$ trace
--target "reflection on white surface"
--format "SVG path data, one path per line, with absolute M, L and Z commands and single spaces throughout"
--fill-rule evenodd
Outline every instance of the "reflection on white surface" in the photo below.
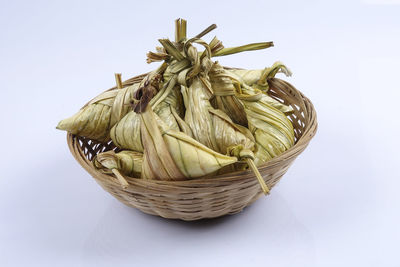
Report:
M 18 187 L 20 195 L 8 195 L 7 199 L 13 202 L 12 206 L 2 200 L 0 208 L 8 215 L 3 221 L 8 227 L 0 232 L 4 238 L 14 241 L 1 249 L 5 254 L 2 260 L 11 265 L 22 266 L 32 261 L 40 265 L 55 262 L 64 267 L 77 262 L 91 266 L 108 266 L 112 264 L 129 265 L 134 262 L 138 266 L 156 266 L 162 263 L 166 266 L 186 266 L 186 261 L 191 262 L 191 266 L 199 266 L 219 264 L 239 267 L 247 262 L 257 262 L 261 260 L 278 261 L 288 266 L 300 263 L 305 266 L 311 266 L 315 261 L 315 245 L 313 237 L 306 227 L 296 218 L 288 204 L 276 188 L 270 197 L 261 199 L 238 214 L 215 219 L 190 222 L 175 220 L 169 220 L 146 214 L 126 206 L 114 199 L 105 192 L 75 163 L 71 164 L 72 169 L 67 170 L 64 160 L 54 156 L 53 164 L 44 169 L 41 164 L 36 171 L 29 172 L 21 171 L 17 173 L 19 177 L 35 177 L 36 180 L 24 185 L 18 184 L 9 186 L 14 192 Z M 282 259 L 281 249 L 292 251 Z M 21 249 L 25 251 L 22 259 L 19 255 Z M 243 252 L 231 254 L 235 250 Z
M 284 262 L 288 264 L 296 264 L 299 260 L 306 265 L 314 262 L 314 243 L 312 237 L 305 227 L 298 222 L 283 199 L 276 194 L 270 201 L 262 203 L 258 202 L 239 214 L 211 220 L 205 220 L 193 222 L 185 222 L 173 220 L 168 220 L 145 214 L 127 207 L 121 206 L 114 203 L 107 208 L 104 214 L 93 228 L 85 242 L 82 255 L 82 261 L 95 264 L 116 263 L 125 263 L 132 260 L 140 266 L 162 262 L 169 263 L 176 266 L 184 266 L 185 262 L 179 263 L 179 258 L 189 261 L 191 266 L 204 266 L 204 264 L 226 264 L 235 266 L 246 261 L 253 262 L 263 258 L 273 260 L 283 247 L 292 251 L 291 255 L 285 257 Z M 231 254 L 231 250 L 242 249 L 243 253 Z M 260 246 L 252 251 L 248 248 L 256 245 Z M 280 221 L 272 220 L 279 213 Z

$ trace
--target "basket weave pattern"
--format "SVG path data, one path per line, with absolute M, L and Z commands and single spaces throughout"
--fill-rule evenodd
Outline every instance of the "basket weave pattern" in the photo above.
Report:
M 146 213 L 168 218 L 187 220 L 194 220 L 217 217 L 224 215 L 237 213 L 263 195 L 259 183 L 251 171 L 243 171 L 226 174 L 210 178 L 181 181 L 165 181 L 147 180 L 129 177 L 125 177 L 130 185 L 124 190 L 114 175 L 104 174 L 94 168 L 91 161 L 94 156 L 101 152 L 113 149 L 118 150 L 112 142 L 105 144 L 82 137 L 68 134 L 67 139 L 70 150 L 75 158 L 93 177 L 104 189 L 126 205 L 137 208 Z M 286 172 L 295 159 L 307 146 L 309 142 L 316 133 L 317 127 L 316 113 L 312 104 L 309 99 L 287 82 L 273 77 L 269 82 L 270 86 L 269 95 L 287 105 L 293 106 L 294 112 L 288 116 L 293 125 L 295 134 L 295 145 L 282 154 L 259 167 L 260 172 L 269 188 L 273 187 Z M 140 81 L 145 75 L 140 75 L 124 82 L 124 87 Z

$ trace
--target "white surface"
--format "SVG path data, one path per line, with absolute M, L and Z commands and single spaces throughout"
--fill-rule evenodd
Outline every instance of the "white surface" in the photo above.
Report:
M 3 1 L 0 5 L 0 53 L 1 115 L 0 242 L 0 266 L 139 266 L 400 266 L 398 255 L 400 238 L 399 151 L 399 133 L 400 8 L 399 1 L 347 1 L 331 3 L 309 0 L 277 3 L 200 1 L 158 3 L 57 1 Z M 67 148 L 64 132 L 54 130 L 58 121 L 72 114 L 87 101 L 114 83 L 113 72 L 122 72 L 124 79 L 157 67 L 145 64 L 145 53 L 153 49 L 160 37 L 173 37 L 173 20 L 179 16 L 188 19 L 188 34 L 196 34 L 213 22 L 220 27 L 207 40 L 215 34 L 228 46 L 260 41 L 275 41 L 275 48 L 219 59 L 225 65 L 258 68 L 270 65 L 276 60 L 284 61 L 295 74 L 288 80 L 305 93 L 314 103 L 318 113 L 319 131 L 307 149 L 296 161 L 269 197 L 261 199 L 238 215 L 213 220 L 188 223 L 150 216 L 125 206 L 103 191 L 87 173 L 75 162 Z

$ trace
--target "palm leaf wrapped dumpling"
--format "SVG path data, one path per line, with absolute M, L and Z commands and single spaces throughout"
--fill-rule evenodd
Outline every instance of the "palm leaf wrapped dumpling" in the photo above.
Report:
M 116 169 L 123 174 L 132 177 L 140 178 L 143 158 L 143 154 L 138 152 L 126 150 L 116 153 L 113 150 L 109 151 L 100 153 L 94 157 L 93 162 L 94 167 L 104 173 L 109 174 L 113 173 L 113 170 Z
M 260 90 L 258 94 L 251 95 L 242 94 L 238 96 L 244 105 L 248 120 L 249 129 L 255 137 L 256 145 L 254 162 L 258 166 L 263 163 L 282 153 L 294 145 L 294 131 L 293 126 L 285 114 L 271 105 L 263 101 L 261 101 L 264 95 Z
M 232 119 L 239 113 L 243 112 L 247 119 L 248 126 L 255 139 L 255 157 L 254 162 L 256 167 L 289 149 L 294 143 L 294 132 L 292 124 L 287 118 L 284 113 L 289 113 L 294 110 L 290 107 L 285 105 L 265 94 L 259 90 L 248 85 L 245 80 L 250 83 L 256 83 L 262 81 L 267 82 L 268 79 L 273 77 L 281 68 L 288 70 L 282 63 L 275 63 L 272 67 L 262 70 L 246 71 L 239 72 L 244 78 L 239 76 L 230 70 L 226 70 L 214 63 L 217 75 L 210 75 L 210 78 L 213 91 L 220 99 L 224 99 L 228 97 L 233 98 L 241 102 L 244 107 L 243 111 L 238 109 L 233 113 L 228 113 Z M 222 108 L 228 109 L 234 109 L 235 105 L 230 102 L 225 102 Z M 250 75 L 256 76 L 257 72 L 261 75 L 252 81 Z M 215 105 L 222 107 L 216 101 Z M 223 84 L 220 80 L 224 77 Z
M 121 148 L 136 151 L 143 152 L 143 146 L 141 134 L 141 123 L 140 114 L 131 109 L 111 130 L 110 135 L 115 145 Z M 164 99 L 156 106 L 154 108 L 155 113 L 172 129 L 178 131 L 182 131 L 190 135 L 191 133 L 189 128 L 181 118 L 179 113 L 183 113 L 182 106 L 182 98 L 179 91 L 179 86 L 175 86 L 175 80 L 165 84 L 165 88 L 170 92 L 165 99 Z M 138 102 L 142 101 L 144 106 L 145 105 L 149 104 L 150 106 L 155 102 L 156 98 L 151 99 L 136 99 Z M 149 90 L 153 90 L 151 83 L 147 87 L 143 87 L 142 89 L 145 93 Z
M 290 114 L 294 111 L 292 107 L 284 104 L 273 98 L 266 93 L 263 93 L 261 90 L 253 88 L 244 83 L 240 83 L 240 90 L 236 90 L 239 91 L 238 95 L 243 95 L 241 96 L 247 95 L 251 95 L 255 97 L 257 101 L 259 101 L 271 106 L 277 109 L 286 115 Z
M 254 139 L 249 130 L 234 123 L 223 111 L 213 108 L 209 100 L 211 94 L 206 85 L 208 83 L 199 77 L 195 77 L 189 87 L 182 86 L 182 91 L 186 108 L 185 121 L 190 128 L 193 134 L 193 138 L 215 151 L 235 157 L 240 160 L 246 158 L 254 159 L 254 155 L 252 151 L 254 150 Z M 235 165 L 224 167 L 219 174 L 244 168 L 243 164 L 237 163 Z
M 271 97 L 267 93 L 261 94 L 259 93 L 263 92 L 258 89 L 254 88 L 243 82 L 242 78 L 237 75 L 231 70 L 225 70 L 225 77 L 230 79 L 226 79 L 227 83 L 231 80 L 232 85 L 223 87 L 218 86 L 214 86 L 213 89 L 215 95 L 220 95 L 224 97 L 230 95 L 228 96 L 235 95 L 237 98 L 237 95 L 257 95 L 257 100 L 265 103 L 272 106 L 287 115 L 293 113 L 293 108 L 282 103 Z M 212 106 L 220 108 L 217 102 L 214 101 Z M 226 113 L 229 114 L 231 118 L 233 113 Z M 239 111 L 236 111 L 234 114 L 236 115 Z M 248 71 L 247 69 L 243 71 Z M 229 108 L 232 109 L 232 107 Z
M 127 114 L 115 125 L 111 128 L 110 132 L 110 136 L 116 146 L 123 149 L 127 149 L 139 152 L 143 152 L 143 146 L 140 133 L 141 122 L 140 117 L 137 113 L 132 110 Z
M 217 173 L 220 174 L 240 170 L 245 170 L 248 164 L 247 160 L 254 160 L 255 156 L 253 152 L 255 148 L 255 140 L 251 132 L 247 128 L 240 125 L 234 123 L 228 115 L 222 111 L 218 109 L 210 109 L 209 111 L 212 115 L 213 125 L 218 147 L 218 151 L 237 158 L 241 160 L 232 165 L 226 166 Z
M 244 83 L 254 88 L 259 89 L 265 92 L 269 90 L 268 79 L 274 77 L 278 73 L 283 73 L 287 76 L 291 76 L 292 74 L 290 70 L 280 61 L 274 63 L 271 67 L 269 67 L 262 69 L 251 70 L 241 69 L 230 69 L 229 72 L 233 73 L 238 79 L 242 83 Z
M 276 63 L 271 68 L 267 68 L 263 70 L 238 70 L 238 73 L 244 75 L 244 79 L 236 74 L 235 70 L 226 70 L 216 62 L 213 66 L 209 73 L 212 90 L 214 95 L 211 101 L 213 107 L 223 110 L 234 122 L 247 127 L 247 116 L 242 103 L 237 97 L 236 95 L 245 92 L 245 94 L 258 94 L 258 100 L 272 106 L 286 114 L 289 114 L 293 112 L 293 108 L 282 103 L 265 94 L 259 94 L 260 90 L 252 87 L 243 81 L 253 82 L 247 77 L 250 72 L 254 77 L 258 73 L 262 76 L 264 72 L 265 77 L 265 81 L 267 84 L 268 79 L 273 77 L 279 69 L 287 69 L 284 65 Z
M 184 82 L 189 79 L 191 85 L 183 84 L 181 90 L 186 108 L 185 119 L 192 131 L 194 139 L 214 150 L 221 153 L 227 153 L 227 146 L 243 145 L 245 149 L 251 151 L 252 142 L 238 129 L 229 117 L 220 110 L 213 109 L 209 99 L 213 96 L 212 84 L 208 78 L 208 75 L 214 64 L 208 56 L 199 55 L 196 48 L 189 42 L 185 43 L 187 55 L 193 63 Z M 209 49 L 208 44 L 200 43 L 206 47 L 206 51 Z
M 242 162 L 247 164 L 254 172 L 265 194 L 269 194 L 269 189 L 262 177 L 258 171 L 254 162 L 255 156 L 253 152 L 255 148 L 254 139 L 248 130 L 244 127 L 234 124 L 230 118 L 222 111 L 212 107 L 209 100 L 212 92 L 211 85 L 205 77 L 198 76 L 193 79 L 192 84 L 188 87 L 183 86 L 182 91 L 186 109 L 185 120 L 190 127 L 193 133 L 193 137 L 202 143 L 207 142 L 213 150 L 233 156 Z M 227 168 L 221 169 L 221 173 L 236 170 L 238 166 L 228 166 Z M 243 169 L 243 164 L 238 165 Z
M 61 130 L 65 130 L 73 134 L 86 137 L 95 140 L 102 142 L 106 142 L 110 140 L 110 129 L 131 110 L 130 103 L 138 90 L 144 86 L 148 81 L 159 82 L 160 74 L 165 70 L 166 65 L 162 64 L 158 69 L 150 73 L 139 83 L 134 83 L 133 85 L 122 88 L 122 84 L 120 81 L 118 88 L 106 91 L 96 97 L 92 100 L 73 116 L 64 120 L 60 121 L 56 128 Z
M 236 125 L 223 111 L 215 109 L 211 106 L 210 99 L 213 93 L 212 87 L 208 77 L 208 73 L 214 64 L 210 59 L 210 47 L 203 41 L 194 38 L 185 43 L 183 49 L 187 57 L 185 60 L 190 60 L 191 64 L 189 68 L 182 68 L 178 74 L 178 81 L 181 85 L 181 90 L 186 108 L 185 121 L 190 128 L 195 139 L 204 145 L 219 153 L 226 154 L 233 156 L 240 160 L 247 161 L 252 161 L 254 158 L 253 149 L 254 151 L 254 139 L 250 132 L 243 127 L 235 126 Z M 162 43 L 168 51 L 172 51 L 171 56 L 179 55 L 174 59 L 178 61 L 181 55 L 178 50 L 165 39 Z M 202 45 L 206 48 L 205 52 L 199 54 L 191 42 L 196 42 Z M 269 191 L 262 180 L 264 192 Z
M 212 115 L 209 110 L 213 109 L 209 101 L 210 97 L 212 96 L 211 92 L 207 90 L 202 82 L 199 77 L 195 77 L 192 82 L 190 86 L 182 86 L 181 90 L 183 97 L 185 103 L 186 111 L 184 119 L 187 124 L 190 128 L 193 134 L 193 138 L 208 147 L 218 152 L 218 147 L 214 132 L 214 128 L 212 120 Z
M 211 106 L 209 99 L 211 95 L 207 89 L 207 87 L 203 81 L 198 77 L 195 77 L 190 87 L 185 87 L 184 95 L 184 99 L 187 99 L 186 108 L 185 120 L 191 129 L 194 137 L 197 141 L 218 152 L 224 154 L 228 154 L 234 146 L 239 146 L 246 152 L 242 152 L 242 157 L 253 157 L 252 152 L 254 149 L 254 144 L 251 139 L 253 139 L 249 131 L 244 128 L 237 125 L 223 112 L 221 110 L 215 109 Z
M 210 70 L 209 75 L 211 85 L 213 92 L 213 96 L 210 101 L 213 107 L 217 108 L 223 111 L 230 116 L 230 117 L 234 122 L 243 126 L 247 126 L 247 118 L 244 109 L 243 105 L 239 99 L 235 96 L 236 90 L 235 86 L 229 72 L 228 72 L 217 62 L 215 62 Z
M 154 112 L 158 115 L 160 119 L 164 122 L 172 129 L 176 131 L 180 131 L 181 129 L 180 124 L 184 113 L 183 106 L 183 101 L 182 96 L 180 92 L 180 86 L 176 85 L 167 96 L 164 100 L 154 107 Z
M 157 88 L 154 86 L 158 86 L 149 81 L 147 81 L 144 86 L 137 90 L 137 91 L 130 102 L 130 106 L 132 109 L 117 123 L 111 128 L 110 132 L 110 136 L 116 146 L 123 149 L 128 149 L 134 151 L 143 152 L 143 146 L 140 132 L 141 126 L 141 122 L 140 115 L 136 112 L 145 108 L 153 96 L 157 93 Z
M 283 112 L 289 113 L 294 110 L 290 107 L 285 105 L 265 94 L 258 89 L 253 88 L 245 83 L 242 78 L 229 71 L 217 66 L 219 70 L 220 76 L 225 78 L 223 87 L 220 83 L 212 83 L 214 94 L 220 94 L 222 99 L 229 95 L 239 100 L 244 107 L 243 112 L 247 118 L 248 126 L 255 139 L 255 155 L 254 162 L 256 167 L 289 149 L 294 143 L 294 133 L 292 125 Z M 266 70 L 263 70 L 266 80 L 275 75 L 276 71 L 283 64 L 274 64 L 274 66 Z M 229 113 L 231 118 L 239 112 L 238 109 L 235 114 Z
M 172 130 L 155 114 L 149 106 L 145 112 L 141 113 L 141 128 L 143 144 L 145 148 L 144 153 L 144 159 L 142 167 L 142 178 L 148 179 L 165 180 L 181 180 L 204 176 L 216 172 L 221 168 L 237 161 L 236 157 L 230 157 L 216 152 L 203 145 L 184 133 Z
M 60 121 L 56 128 L 61 130 L 65 130 L 73 134 L 90 138 L 101 142 L 105 142 L 109 140 L 109 131 L 113 125 L 129 111 L 129 100 L 132 94 L 139 88 L 139 84 L 133 84 L 133 85 L 120 89 L 115 89 L 104 92 L 91 101 L 84 107 L 74 115 L 71 117 Z

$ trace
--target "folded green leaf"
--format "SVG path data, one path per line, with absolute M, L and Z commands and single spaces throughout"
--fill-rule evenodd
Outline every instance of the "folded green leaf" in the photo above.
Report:
M 212 54 L 213 57 L 224 56 L 247 51 L 258 50 L 267 48 L 272 47 L 274 46 L 273 42 L 262 42 L 260 43 L 254 43 L 236 47 L 224 48 Z

